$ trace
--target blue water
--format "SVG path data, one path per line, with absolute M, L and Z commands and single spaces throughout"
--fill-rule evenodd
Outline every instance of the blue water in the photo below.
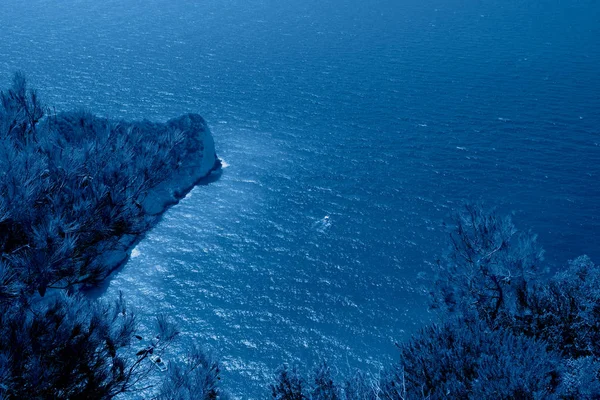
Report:
M 214 350 L 225 367 L 224 384 L 241 398 L 265 397 L 264 387 L 273 368 L 285 361 L 312 365 L 318 357 L 329 359 L 342 373 L 356 367 L 374 371 L 396 358 L 394 342 L 403 340 L 432 317 L 426 311 L 426 290 L 432 276 L 429 266 L 444 249 L 441 223 L 463 200 L 480 201 L 513 214 L 518 226 L 538 233 L 550 267 L 558 268 L 569 259 L 585 253 L 600 263 L 597 235 L 600 231 L 600 4 L 595 0 L 439 0 L 287 0 L 214 0 L 204 1 L 164 0 L 30 0 L 3 0 L 0 9 L 0 81 L 5 88 L 14 69 L 23 70 L 48 103 L 61 110 L 81 106 L 113 118 L 165 120 L 186 112 L 198 112 L 207 119 L 214 134 L 219 155 L 229 164 L 219 181 L 195 188 L 137 247 L 130 262 L 112 279 L 105 295 L 108 299 L 121 290 L 139 311 L 141 323 L 148 324 L 154 314 L 166 311 L 177 319 L 184 336 Z

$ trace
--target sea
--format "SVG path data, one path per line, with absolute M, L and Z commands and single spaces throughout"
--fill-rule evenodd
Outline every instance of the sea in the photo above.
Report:
M 447 250 L 445 221 L 465 203 L 480 203 L 512 217 L 519 230 L 537 233 L 549 271 L 563 269 L 570 259 L 586 254 L 600 264 L 600 4 L 595 0 L 107 0 L 2 0 L 0 4 L 0 87 L 8 87 L 13 71 L 22 70 L 47 104 L 55 110 L 86 109 L 110 118 L 164 120 L 190 112 L 202 114 L 209 124 L 224 166 L 220 179 L 199 185 L 169 211 L 134 249 L 129 260 L 108 282 L 101 297 L 112 300 L 121 290 L 145 330 L 151 333 L 154 316 L 165 312 L 177 323 L 182 337 L 165 357 L 168 362 L 185 354 L 183 343 L 195 342 L 221 361 L 223 386 L 239 399 L 267 399 L 274 370 L 284 362 L 309 372 L 320 360 L 327 360 L 339 377 L 360 369 L 374 375 L 397 359 L 399 344 L 437 317 L 427 310 L 434 265 Z

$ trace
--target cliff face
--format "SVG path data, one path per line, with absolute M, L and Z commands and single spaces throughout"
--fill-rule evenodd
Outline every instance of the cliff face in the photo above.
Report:
M 221 171 L 221 163 L 216 154 L 214 140 L 206 121 L 198 114 L 186 114 L 163 123 L 156 123 L 145 120 L 132 122 L 122 121 L 112 121 L 86 113 L 70 112 L 51 117 L 45 122 L 76 151 L 89 147 L 85 160 L 97 158 L 98 153 L 107 152 L 115 159 L 94 164 L 90 170 L 97 174 L 104 171 L 101 184 L 116 207 L 126 204 L 131 204 L 126 209 L 133 212 L 123 213 L 123 224 L 135 224 L 139 228 L 107 233 L 106 238 L 93 245 L 96 256 L 89 263 L 95 269 L 103 271 L 101 281 L 126 262 L 134 246 L 160 219 L 163 213 L 180 200 L 205 178 L 211 175 L 218 177 Z M 122 198 L 117 197 L 116 193 L 128 193 Z M 118 177 L 114 178 L 114 173 L 118 173 Z
M 165 125 L 167 129 L 175 133 L 181 133 L 187 146 L 185 150 L 187 154 L 179 164 L 170 179 L 161 183 L 156 187 L 149 191 L 148 195 L 143 202 L 144 211 L 151 216 L 162 214 L 169 206 L 175 203 L 183 197 L 197 184 L 203 179 L 212 174 L 220 174 L 221 163 L 216 154 L 214 139 L 204 119 L 199 114 L 186 114 L 170 120 Z
M 161 124 L 144 121 L 130 123 L 120 122 L 130 134 L 140 133 L 147 140 L 152 140 L 152 134 L 161 135 L 169 134 L 174 136 L 177 143 L 172 150 L 180 152 L 176 157 L 179 161 L 173 166 L 167 177 L 145 192 L 140 202 L 147 230 L 156 224 L 169 207 L 176 204 L 204 179 L 213 176 L 217 179 L 221 172 L 221 162 L 216 155 L 214 139 L 205 120 L 199 114 L 185 114 Z M 127 234 L 120 236 L 118 245 L 102 250 L 96 262 L 104 266 L 112 272 L 127 262 L 129 256 L 135 245 L 144 235 L 145 231 L 135 235 Z M 135 155 L 144 159 L 144 154 Z
M 134 314 L 127 312 L 122 296 L 112 305 L 74 294 L 85 288 L 98 286 L 119 266 L 125 262 L 131 248 L 160 219 L 160 215 L 204 177 L 219 169 L 220 163 L 215 155 L 214 142 L 205 121 L 198 115 L 188 114 L 164 123 L 113 121 L 82 111 L 47 115 L 36 93 L 27 89 L 25 78 L 16 73 L 11 88 L 0 92 L 0 321 L 0 398 L 112 398 L 122 393 L 138 388 L 137 383 L 150 374 L 157 363 L 150 355 L 160 354 L 176 334 L 165 319 L 161 321 L 157 339 L 140 344 Z M 208 366 L 217 373 L 207 377 L 212 388 L 218 380 L 218 367 Z
M 199 114 L 186 114 L 168 121 L 167 125 L 182 132 L 187 135 L 190 135 L 197 139 L 199 144 L 198 155 L 201 160 L 200 164 L 196 172 L 199 178 L 206 177 L 212 172 L 220 169 L 221 164 L 216 155 L 214 139 L 204 119 Z M 194 160 L 189 161 L 193 163 Z
M 27 90 L 24 78 L 17 76 L 12 88 L 0 94 L 0 194 L 9 200 L 0 203 L 0 256 L 10 261 L 8 266 L 24 287 L 23 291 L 29 294 L 37 292 L 43 296 L 47 289 L 72 289 L 99 284 L 117 267 L 124 262 L 131 247 L 157 222 L 164 211 L 180 199 L 205 177 L 220 169 L 212 136 L 204 119 L 196 114 L 186 114 L 165 123 L 113 121 L 82 111 L 46 115 L 35 93 Z

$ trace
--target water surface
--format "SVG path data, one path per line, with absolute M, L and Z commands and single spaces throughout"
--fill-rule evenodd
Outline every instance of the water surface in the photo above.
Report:
M 219 181 L 195 188 L 137 247 L 130 262 L 112 279 L 105 295 L 108 299 L 122 289 L 145 321 L 163 310 L 177 318 L 184 336 L 215 350 L 226 368 L 224 382 L 239 396 L 261 398 L 272 369 L 284 361 L 311 364 L 319 357 L 330 359 L 341 372 L 357 366 L 374 371 L 396 357 L 394 342 L 405 339 L 428 319 L 425 292 L 431 278 L 429 265 L 444 249 L 441 224 L 447 215 L 465 200 L 482 201 L 514 215 L 517 226 L 537 232 L 547 251 L 548 264 L 556 268 L 577 255 L 588 254 L 600 263 L 596 237 L 599 231 L 600 110 L 600 5 L 594 0 L 485 1 L 347 0 L 318 1 L 232 0 L 227 1 L 107 0 L 28 1 L 4 0 L 0 16 L 0 80 L 5 88 L 14 69 L 23 70 L 48 103 L 60 110 L 81 106 L 113 118 L 165 120 L 186 112 L 198 112 L 208 120 L 217 142 L 218 154 L 229 164 Z

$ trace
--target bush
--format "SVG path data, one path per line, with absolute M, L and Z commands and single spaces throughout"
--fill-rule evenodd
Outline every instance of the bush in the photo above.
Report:
M 600 269 L 587 256 L 580 257 L 570 262 L 568 268 L 547 279 L 540 278 L 540 264 L 542 251 L 535 243 L 535 236 L 528 234 L 518 234 L 509 219 L 501 219 L 478 208 L 467 207 L 467 211 L 457 216 L 455 229 L 450 236 L 452 245 L 447 265 L 439 267 L 436 289 L 433 293 L 434 306 L 441 309 L 448 315 L 453 315 L 466 321 L 480 320 L 486 322 L 491 330 L 500 327 L 511 330 L 515 335 L 524 335 L 547 342 L 550 348 L 561 353 L 564 357 L 576 359 L 589 356 L 600 357 Z
M 449 235 L 450 250 L 445 263 L 438 264 L 438 277 L 432 292 L 433 307 L 468 318 L 474 313 L 474 318 L 486 321 L 490 326 L 515 324 L 515 320 L 520 319 L 530 312 L 527 305 L 527 297 L 530 286 L 540 276 L 543 251 L 536 243 L 536 236 L 529 233 L 518 232 L 509 218 L 501 218 L 494 213 L 489 213 L 477 206 L 465 206 L 464 210 L 454 216 L 452 229 Z
M 192 347 L 183 364 L 172 364 L 163 383 L 159 394 L 157 400 L 214 400 L 218 399 L 225 400 L 227 397 L 226 393 L 220 390 L 220 368 L 217 361 L 207 357 L 205 353 L 196 347 Z
M 135 340 L 135 319 L 120 299 L 113 305 L 88 301 L 77 294 L 81 287 L 98 284 L 116 267 L 101 256 L 109 251 L 123 248 L 123 239 L 131 240 L 146 232 L 155 220 L 148 212 L 148 196 L 189 162 L 190 155 L 202 150 L 203 142 L 197 133 L 207 128 L 203 119 L 192 113 L 164 123 L 112 121 L 81 111 L 49 115 L 34 91 L 28 90 L 23 74 L 15 74 L 11 88 L 0 96 L 0 398 L 76 398 L 107 399 L 133 389 L 154 369 L 154 363 L 147 361 L 178 335 L 164 317 L 158 318 L 160 335 L 143 346 Z M 600 398 L 600 269 L 586 257 L 577 258 L 564 270 L 545 280 L 542 275 L 543 252 L 531 233 L 517 231 L 510 218 L 502 218 L 477 206 L 467 206 L 454 216 L 450 234 L 450 251 L 439 267 L 431 305 L 440 311 L 441 322 L 426 328 L 401 347 L 401 359 L 376 380 L 359 373 L 337 385 L 327 364 L 320 365 L 306 381 L 295 368 L 281 367 L 270 392 L 274 399 L 319 399 L 498 398 Z M 182 364 L 172 364 L 158 398 L 166 399 L 225 398 L 219 387 L 220 371 L 218 364 L 195 348 Z
M 432 307 L 440 311 L 440 322 L 430 325 L 400 346 L 400 361 L 383 371 L 381 379 L 373 380 L 360 373 L 346 380 L 342 388 L 337 387 L 327 367 L 316 369 L 314 387 L 311 392 L 295 369 L 290 376 L 286 368 L 280 371 L 277 389 L 283 399 L 294 398 L 387 399 L 401 400 L 412 399 L 464 398 L 479 399 L 592 399 L 600 397 L 600 269 L 585 255 L 570 262 L 568 268 L 547 279 L 542 272 L 543 250 L 537 245 L 535 235 L 517 231 L 510 218 L 502 218 L 477 206 L 465 206 L 453 219 L 449 236 L 450 249 L 443 263 L 438 263 L 435 286 L 432 292 Z
M 275 384 L 271 385 L 272 399 L 287 400 L 374 400 L 379 399 L 380 390 L 378 380 L 372 378 L 358 370 L 350 377 L 346 379 L 342 379 L 341 385 L 336 383 L 335 379 L 327 362 L 320 362 L 306 380 L 297 367 L 290 368 L 285 364 L 278 368 L 275 379 Z
M 51 299 L 39 299 L 31 304 L 16 304 L 2 308 L 0 315 L 0 366 L 4 395 L 10 398 L 110 398 L 131 388 L 135 383 L 136 373 L 141 367 L 139 359 L 128 359 L 126 350 L 130 347 L 130 341 L 135 329 L 135 316 L 127 311 L 122 297 L 113 305 L 100 302 L 90 302 L 79 296 L 67 296 L 58 294 Z
M 447 262 L 439 265 L 436 288 L 432 293 L 434 307 L 442 310 L 442 319 L 456 319 L 467 325 L 481 324 L 492 332 L 509 332 L 517 337 L 526 338 L 545 343 L 547 349 L 561 356 L 561 362 L 568 372 L 564 376 L 559 391 L 567 398 L 582 398 L 600 396 L 598 379 L 600 367 L 600 268 L 592 263 L 588 257 L 580 257 L 570 262 L 568 268 L 545 280 L 540 273 L 542 251 L 536 244 L 534 235 L 517 232 L 509 219 L 503 219 L 478 207 L 469 206 L 454 218 L 454 228 L 450 235 L 451 246 Z M 497 381 L 502 383 L 497 374 L 490 375 L 485 387 L 494 388 Z M 490 369 L 493 363 L 498 363 L 497 369 L 504 369 L 506 361 L 491 359 L 487 361 Z M 585 374 L 581 365 L 587 365 Z
M 571 261 L 568 268 L 564 271 L 558 273 L 546 283 L 540 283 L 535 286 L 528 297 L 528 302 L 531 312 L 526 319 L 525 329 L 519 329 L 525 334 L 546 340 L 552 348 L 562 353 L 564 357 L 576 359 L 583 357 L 593 356 L 597 360 L 600 356 L 600 267 L 594 265 L 589 258 L 584 256 Z
M 279 368 L 276 373 L 277 375 L 275 384 L 271 385 L 271 392 L 273 400 L 302 400 L 307 398 L 304 393 L 305 385 L 306 387 L 305 381 L 301 376 L 298 370 L 295 366 L 290 370 L 288 365 L 284 365 Z
M 151 220 L 143 206 L 151 190 L 169 179 L 180 166 L 203 146 L 198 132 L 206 129 L 204 120 L 197 115 L 189 114 L 162 124 L 145 121 L 131 123 L 123 121 L 115 122 L 81 111 L 45 116 L 44 109 L 35 92 L 27 90 L 25 79 L 18 73 L 10 90 L 1 93 L 0 120 L 0 181 L 0 250 L 7 265 L 24 285 L 23 290 L 30 294 L 36 291 L 43 295 L 48 288 L 72 289 L 85 285 L 94 285 L 105 279 L 115 266 L 101 261 L 100 255 L 120 247 L 120 240 L 124 235 L 139 236 L 149 229 Z
M 199 132 L 207 129 L 204 120 L 197 115 L 189 114 L 162 124 L 147 122 L 114 122 L 80 111 L 49 115 L 34 91 L 28 90 L 24 76 L 18 72 L 9 91 L 0 94 L 0 398 L 62 398 L 109 399 L 127 391 L 139 389 L 139 385 L 156 366 L 149 359 L 176 337 L 176 332 L 164 318 L 159 318 L 160 340 L 153 339 L 140 348 L 134 315 L 127 311 L 122 298 L 112 305 L 87 300 L 77 293 L 82 287 L 97 284 L 107 277 L 117 265 L 101 257 L 109 250 L 123 250 L 122 240 L 132 241 L 149 229 L 156 217 L 148 215 L 144 205 L 151 191 L 172 177 L 203 145 Z M 182 367 L 174 364 L 171 377 L 181 372 L 193 381 L 199 379 L 200 363 Z M 200 360 L 198 351 L 194 360 Z
M 547 351 L 545 343 L 514 335 L 508 331 L 502 329 L 491 331 L 483 322 L 466 325 L 457 320 L 439 325 L 433 325 L 424 329 L 400 348 L 400 362 L 383 377 L 381 398 L 397 399 L 406 398 L 460 398 L 481 399 L 485 398 L 504 399 L 547 399 L 555 396 L 562 374 L 561 358 L 558 354 Z
M 313 387 L 310 393 L 310 398 L 316 400 L 341 400 L 340 390 L 335 383 L 330 368 L 326 362 L 323 362 L 314 369 L 313 376 Z

